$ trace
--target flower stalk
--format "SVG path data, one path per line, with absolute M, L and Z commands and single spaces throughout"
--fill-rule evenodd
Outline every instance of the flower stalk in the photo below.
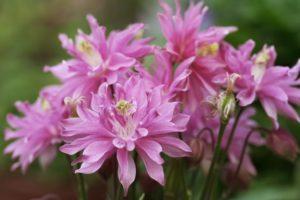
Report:
M 214 178 L 217 174 L 217 164 L 219 159 L 220 159 L 222 151 L 221 148 L 221 144 L 225 129 L 228 123 L 228 121 L 225 121 L 221 120 L 221 125 L 219 129 L 216 147 L 213 156 L 212 163 L 211 163 L 208 175 L 205 181 L 202 193 L 201 200 L 205 200 L 210 199 L 211 190 L 213 189 L 213 182 Z
M 85 181 L 83 175 L 84 174 L 76 173 L 74 174 L 74 172 L 74 171 L 80 167 L 79 164 L 78 164 L 74 166 L 72 164 L 72 157 L 70 156 L 66 156 L 71 173 L 73 174 L 75 175 L 77 184 L 77 190 L 78 200 L 86 200 L 88 199 L 87 196 Z

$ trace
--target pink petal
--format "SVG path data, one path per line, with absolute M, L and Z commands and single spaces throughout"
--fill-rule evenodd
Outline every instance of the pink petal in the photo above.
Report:
M 137 145 L 139 149 L 143 150 L 148 156 L 150 158 L 155 162 L 158 164 L 163 164 L 164 161 L 163 160 L 160 155 L 160 154 L 162 151 L 162 147 L 159 143 L 149 139 L 144 139 L 144 138 L 137 141 Z
M 118 168 L 118 176 L 121 183 L 124 189 L 125 196 L 126 196 L 130 185 L 134 182 L 136 174 L 136 167 L 134 161 L 129 153 L 129 152 L 124 149 L 119 149 L 117 152 L 117 158 L 119 167 Z
M 164 174 L 162 165 L 158 164 L 151 159 L 143 150 L 139 149 L 138 148 L 138 152 L 143 161 L 147 171 L 150 177 L 162 185 L 166 184 L 165 183 Z
M 169 136 L 165 136 L 163 137 L 159 137 L 153 138 L 162 145 L 163 151 L 165 153 L 171 157 L 183 157 L 190 156 L 191 150 L 189 146 L 186 143 L 179 139 L 174 137 Z

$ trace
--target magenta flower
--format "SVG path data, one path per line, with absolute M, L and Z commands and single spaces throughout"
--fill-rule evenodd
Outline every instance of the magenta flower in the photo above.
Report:
M 66 109 L 53 101 L 53 96 L 51 92 L 56 91 L 55 87 L 50 87 L 43 90 L 40 96 L 35 103 L 31 105 L 27 102 L 16 102 L 16 108 L 23 113 L 24 117 L 18 117 L 12 114 L 8 114 L 7 120 L 12 129 L 5 130 L 5 140 L 15 140 L 5 148 L 4 153 L 12 153 L 12 157 L 19 160 L 12 166 L 12 171 L 20 167 L 24 173 L 28 167 L 34 160 L 38 158 L 42 166 L 45 167 L 50 164 L 53 159 L 55 158 L 57 150 L 56 145 L 61 142 L 61 134 L 62 130 L 61 123 L 62 119 L 67 116 Z
M 298 86 L 300 85 L 300 80 L 297 79 L 300 71 L 300 61 L 294 68 L 275 66 L 276 53 L 273 47 L 269 48 L 265 46 L 259 53 L 251 57 L 251 53 L 254 47 L 254 42 L 250 40 L 243 45 L 237 50 L 229 45 L 225 45 L 225 51 L 224 58 L 228 66 L 230 73 L 238 73 L 241 77 L 236 81 L 238 95 L 237 96 L 241 106 L 246 106 L 251 104 L 257 98 L 261 103 L 268 116 L 272 119 L 273 124 L 277 129 L 279 126 L 277 119 L 277 113 L 280 113 L 297 121 L 300 122 L 300 119 L 297 113 L 291 105 L 292 104 L 300 105 L 300 90 Z
M 189 155 L 190 149 L 184 142 L 177 138 L 177 134 L 186 130 L 186 125 L 189 119 L 187 115 L 178 113 L 176 108 L 178 103 L 169 101 L 163 97 L 162 85 L 151 89 L 145 87 L 143 80 L 138 77 L 132 77 L 122 85 L 117 82 L 112 92 L 111 87 L 107 83 L 103 83 L 100 87 L 98 93 L 93 95 L 90 108 L 85 107 L 83 104 L 77 108 L 78 117 L 67 119 L 65 125 L 64 137 L 67 144 L 61 147 L 61 151 L 71 155 L 83 150 L 82 155 L 76 162 L 82 162 L 80 169 L 76 170 L 76 173 L 84 173 L 88 174 L 93 173 L 100 169 L 103 163 L 109 158 L 115 154 L 119 165 L 118 171 L 119 179 L 126 193 L 129 187 L 134 180 L 136 175 L 136 168 L 131 152 L 135 150 L 143 161 L 147 171 L 150 177 L 163 185 L 165 181 L 162 165 L 164 161 L 159 154 L 163 152 L 172 157 L 180 157 Z
M 176 1 L 176 12 L 173 14 L 171 7 L 161 0 L 160 4 L 164 11 L 165 12 L 158 15 L 162 30 L 167 42 L 165 49 L 171 56 L 164 59 L 169 59 L 171 66 L 187 61 L 188 59 L 195 58 L 189 67 L 189 75 L 185 74 L 180 78 L 186 78 L 186 80 L 181 80 L 181 82 L 185 82 L 185 84 L 181 84 L 182 88 L 178 91 L 179 100 L 182 101 L 192 112 L 196 109 L 200 101 L 203 101 L 205 96 L 216 94 L 219 89 L 219 85 L 212 81 L 215 76 L 221 73 L 225 73 L 224 69 L 225 65 L 219 52 L 220 44 L 226 35 L 236 30 L 234 27 L 211 27 L 207 30 L 199 31 L 205 14 L 208 9 L 200 3 L 195 5 L 191 4 L 187 11 L 182 15 L 179 1 Z
M 88 97 L 91 92 L 96 92 L 101 83 L 106 81 L 110 84 L 114 83 L 128 71 L 128 69 L 134 66 L 145 56 L 152 52 L 152 47 L 148 44 L 151 39 L 149 38 L 141 38 L 144 26 L 143 24 L 134 24 L 122 31 L 111 32 L 109 36 L 106 39 L 106 31 L 105 27 L 99 26 L 95 18 L 88 14 L 87 18 L 92 32 L 88 36 L 79 30 L 74 42 L 62 33 L 59 37 L 62 43 L 62 45 L 72 57 L 72 59 L 65 61 L 54 67 L 45 67 L 45 71 L 50 71 L 63 82 L 63 87 L 60 95 L 63 97 L 71 96 L 75 93 Z

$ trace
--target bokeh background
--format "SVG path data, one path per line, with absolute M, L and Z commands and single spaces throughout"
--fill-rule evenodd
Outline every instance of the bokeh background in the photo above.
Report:
M 75 34 L 78 28 L 88 31 L 85 16 L 89 13 L 94 14 L 102 25 L 107 26 L 108 30 L 124 28 L 130 23 L 140 21 L 147 23 L 147 34 L 153 34 L 158 37 L 155 42 L 160 43 L 164 40 L 160 37 L 160 31 L 156 17 L 156 12 L 160 10 L 156 0 L 25 0 L 0 0 L 0 133 L 6 126 L 5 116 L 9 112 L 16 112 L 13 105 L 16 100 L 28 100 L 33 102 L 42 86 L 57 82 L 51 75 L 42 72 L 43 66 L 55 64 L 68 57 L 62 49 L 57 38 L 58 34 L 64 32 L 71 36 Z M 206 24 L 214 23 L 218 25 L 233 25 L 238 27 L 239 31 L 228 37 L 229 41 L 237 45 L 251 38 L 257 41 L 257 49 L 261 48 L 264 43 L 276 45 L 278 53 L 278 65 L 294 65 L 300 55 L 300 0 L 208 0 L 204 1 L 210 8 Z M 41 197 L 45 195 L 52 196 L 58 196 L 62 199 L 75 199 L 73 188 L 74 181 L 68 169 L 67 162 L 63 156 L 59 156 L 56 160 L 47 170 L 42 170 L 36 162 L 24 176 L 19 171 L 11 173 L 9 169 L 12 162 L 9 156 L 2 155 L 0 159 L 0 200 L 21 200 Z M 247 199 L 274 200 L 295 200 L 300 199 L 300 162 L 291 163 L 275 156 L 273 153 L 262 147 L 251 152 L 258 170 L 258 175 L 249 190 L 237 195 L 236 199 L 243 200 Z M 93 199 L 101 199 L 101 183 L 92 177 L 88 177 L 92 183 L 91 192 Z M 284 126 L 300 138 L 300 125 L 287 120 L 281 119 Z M 268 124 L 263 114 L 258 114 L 257 119 L 264 124 Z M 0 138 L 0 150 L 4 149 L 3 134 Z M 187 0 L 182 0 L 183 5 L 187 5 Z

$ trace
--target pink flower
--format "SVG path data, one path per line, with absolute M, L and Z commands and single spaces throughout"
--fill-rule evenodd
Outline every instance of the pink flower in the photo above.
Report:
M 230 73 L 238 73 L 241 77 L 236 81 L 238 95 L 237 96 L 241 106 L 246 106 L 251 104 L 257 98 L 261 103 L 268 116 L 272 119 L 274 125 L 277 129 L 279 126 L 277 119 L 277 113 L 280 113 L 290 118 L 300 122 L 300 119 L 297 113 L 290 104 L 300 105 L 300 90 L 298 87 L 300 84 L 300 80 L 297 79 L 300 71 L 300 61 L 294 68 L 275 66 L 276 53 L 274 47 L 269 47 L 265 46 L 259 53 L 251 57 L 251 53 L 254 47 L 254 42 L 250 40 L 243 45 L 237 50 L 227 44 L 225 47 L 224 59 L 225 59 Z
M 178 65 L 175 70 L 173 65 L 171 62 L 170 55 L 168 52 L 160 50 L 156 50 L 154 56 L 155 54 L 155 62 L 152 68 L 153 72 L 153 74 L 150 78 L 155 85 L 164 85 L 164 89 L 165 91 L 171 98 L 180 99 L 179 95 L 183 92 L 187 92 L 189 88 L 189 83 L 188 78 L 190 75 L 192 71 L 191 71 L 190 67 L 195 58 L 191 57 L 185 60 Z
M 93 173 L 100 169 L 103 163 L 109 158 L 115 154 L 119 165 L 118 171 L 119 179 L 126 193 L 129 187 L 134 180 L 136 175 L 136 168 L 131 152 L 135 150 L 143 161 L 147 171 L 150 177 L 163 185 L 165 181 L 162 165 L 164 162 L 159 153 L 163 152 L 172 157 L 180 157 L 189 155 L 191 149 L 182 141 L 176 137 L 177 134 L 186 130 L 186 125 L 189 119 L 187 115 L 178 113 L 176 108 L 178 103 L 169 101 L 163 97 L 162 85 L 151 89 L 145 87 L 143 80 L 138 77 L 132 77 L 122 85 L 118 83 L 113 86 L 103 83 L 100 87 L 98 93 L 93 95 L 90 108 L 85 107 L 83 104 L 77 108 L 78 117 L 66 120 L 65 126 L 64 137 L 67 144 L 61 147 L 61 151 L 71 155 L 83 150 L 82 155 L 76 162 L 82 162 L 80 169 L 76 170 L 76 173 L 84 173 L 88 174 Z
M 63 46 L 72 57 L 70 60 L 64 61 L 58 65 L 53 67 L 45 67 L 45 71 L 50 71 L 63 82 L 63 87 L 60 96 L 64 97 L 71 96 L 75 93 L 80 94 L 89 98 L 91 92 L 96 92 L 101 83 L 106 81 L 110 84 L 114 83 L 127 72 L 128 72 L 130 68 L 138 64 L 140 59 L 152 52 L 152 47 L 148 44 L 151 39 L 149 38 L 141 38 L 141 34 L 145 25 L 141 24 L 134 24 L 130 26 L 125 30 L 112 32 L 106 38 L 106 31 L 105 27 L 99 26 L 95 18 L 88 14 L 87 19 L 92 32 L 88 35 L 79 30 L 74 42 L 62 33 L 59 37 Z
M 181 8 L 179 0 L 175 0 L 176 6 L 176 11 L 174 15 L 172 9 L 168 4 L 167 5 L 164 1 L 160 1 L 160 4 L 164 12 L 159 14 L 158 15 L 161 27 L 163 34 L 167 40 L 166 49 L 168 52 L 175 56 L 175 60 L 179 62 L 190 57 L 197 55 L 202 56 L 206 56 L 210 57 L 218 53 L 219 42 L 222 41 L 225 36 L 231 32 L 235 31 L 237 29 L 234 27 L 211 27 L 206 30 L 200 31 L 200 28 L 203 21 L 204 16 L 207 10 L 207 7 L 204 7 L 202 3 L 195 4 L 191 3 L 187 11 L 184 12 L 184 16 L 181 15 Z
M 58 105 L 52 98 L 51 92 L 55 91 L 54 87 L 47 88 L 42 91 L 40 96 L 35 103 L 31 105 L 27 102 L 17 102 L 16 105 L 17 109 L 25 115 L 22 117 L 18 117 L 12 114 L 8 114 L 7 120 L 12 129 L 5 130 L 5 140 L 15 140 L 5 148 L 4 153 L 12 153 L 12 157 L 19 160 L 12 166 L 12 171 L 21 166 L 22 171 L 25 172 L 28 167 L 34 160 L 38 158 L 42 166 L 45 167 L 50 164 L 56 155 L 56 145 L 61 142 L 61 131 L 62 133 L 61 122 L 66 115 L 66 111 L 64 107 Z
M 219 89 L 219 85 L 213 82 L 213 78 L 220 73 L 225 73 L 223 68 L 225 67 L 224 61 L 221 58 L 219 49 L 221 43 L 226 35 L 236 30 L 234 27 L 211 27 L 207 30 L 201 31 L 200 30 L 204 15 L 208 9 L 200 3 L 195 5 L 191 4 L 187 11 L 182 15 L 179 1 L 176 1 L 176 13 L 173 14 L 172 9 L 165 2 L 161 1 L 160 4 L 164 11 L 164 13 L 158 15 L 162 30 L 167 42 L 165 49 L 171 56 L 165 59 L 173 66 L 182 63 L 192 61 L 189 59 L 193 59 L 193 62 L 188 66 L 189 74 L 185 73 L 181 74 L 180 78 L 185 78 L 185 80 L 180 80 L 185 84 L 177 85 L 182 87 L 177 93 L 179 100 L 183 102 L 191 111 L 195 110 L 201 101 L 203 101 L 205 96 L 209 95 L 216 94 Z
M 295 161 L 299 152 L 299 147 L 297 143 L 297 140 L 291 134 L 286 131 L 282 129 L 277 129 L 279 130 L 273 130 L 267 137 L 267 146 L 271 149 L 277 154 L 292 161 Z

